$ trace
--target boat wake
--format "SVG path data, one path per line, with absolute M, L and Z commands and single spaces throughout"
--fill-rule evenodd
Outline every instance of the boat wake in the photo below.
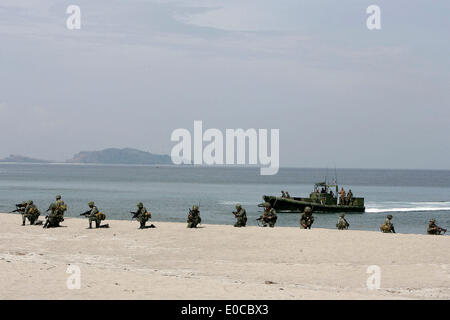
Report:
M 450 202 L 441 201 L 439 202 L 412 202 L 408 203 L 402 202 L 377 203 L 372 205 L 368 204 L 366 208 L 366 212 L 369 213 L 395 212 L 418 212 L 441 211 L 450 211 Z
M 225 201 L 218 201 L 219 206 L 220 205 L 224 205 L 228 206 L 229 205 L 233 205 L 233 206 L 239 203 L 242 205 L 249 205 L 247 206 L 254 205 L 258 205 L 261 201 L 260 202 L 256 202 L 242 201 L 241 202 L 237 201 L 227 201 L 223 200 Z

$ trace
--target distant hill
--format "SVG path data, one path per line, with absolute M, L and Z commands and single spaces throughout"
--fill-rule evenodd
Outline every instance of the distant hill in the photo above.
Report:
M 135 149 L 129 148 L 120 149 L 114 148 L 110 148 L 99 151 L 83 151 L 77 154 L 72 159 L 65 161 L 69 163 L 81 163 L 104 164 L 137 164 L 141 165 L 164 164 L 172 164 L 171 158 L 167 155 L 154 154 Z
M 37 159 L 32 158 L 19 155 L 10 155 L 10 156 L 3 159 L 0 159 L 0 162 L 23 163 L 50 163 L 50 161 Z

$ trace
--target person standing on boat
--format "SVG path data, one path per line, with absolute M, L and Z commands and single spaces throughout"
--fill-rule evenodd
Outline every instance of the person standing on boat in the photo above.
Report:
M 348 205 L 352 205 L 353 199 L 353 194 L 350 188 L 347 195 L 347 203 Z
M 345 215 L 344 213 L 341 213 L 337 222 L 336 226 L 338 229 L 339 230 L 344 230 L 348 229 L 349 225 L 349 224 L 345 218 L 344 219 Z
M 345 203 L 346 192 L 345 191 L 343 187 L 342 186 L 340 193 L 340 202 L 339 200 L 340 205 L 344 205 Z
M 302 229 L 311 229 L 311 227 L 314 221 L 314 218 L 312 214 L 312 210 L 311 207 L 306 207 L 300 218 L 300 225 Z
M 286 198 L 286 195 L 284 191 L 283 190 L 281 192 L 282 196 L 280 197 L 285 198 Z
M 233 212 L 233 213 L 237 220 L 234 226 L 235 227 L 245 227 L 247 221 L 246 210 L 242 208 L 241 204 L 236 204 L 236 211 Z
M 380 230 L 384 233 L 396 233 L 394 227 L 394 226 L 391 220 L 392 220 L 393 216 L 389 214 L 386 219 L 384 223 L 384 224 L 381 225 Z
M 286 191 L 286 198 L 290 199 L 291 197 L 288 191 Z

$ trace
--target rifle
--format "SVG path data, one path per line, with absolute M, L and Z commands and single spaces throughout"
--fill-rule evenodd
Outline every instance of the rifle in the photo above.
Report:
M 91 212 L 91 210 L 89 210 L 81 214 L 79 215 L 81 216 L 86 216 L 90 214 Z
M 439 227 L 437 227 L 440 234 L 441 232 L 446 233 L 447 231 L 447 229 Z
M 131 212 L 131 211 L 129 212 L 133 215 L 131 219 L 131 220 L 136 219 L 138 215 L 138 212 Z
M 260 217 L 256 219 L 257 223 L 258 226 L 261 227 L 260 223 L 258 222 L 262 220 L 262 214 Z
M 10 213 L 21 212 L 23 214 L 25 211 L 27 205 L 19 204 L 14 205 L 16 206 L 16 210 L 11 211 Z

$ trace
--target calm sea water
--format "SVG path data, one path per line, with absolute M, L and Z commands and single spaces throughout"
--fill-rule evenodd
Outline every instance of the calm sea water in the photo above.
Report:
M 76 217 L 88 209 L 87 203 L 92 200 L 111 219 L 130 219 L 130 211 L 135 211 L 137 202 L 142 201 L 151 212 L 154 221 L 171 221 L 184 222 L 187 216 L 188 208 L 195 204 L 199 204 L 203 222 L 211 224 L 233 224 L 235 220 L 232 213 L 235 203 L 240 202 L 247 211 L 250 225 L 257 225 L 255 220 L 261 213 L 261 209 L 256 206 L 262 202 L 262 194 L 280 194 L 280 190 L 288 190 L 292 196 L 308 196 L 315 182 L 323 181 L 325 177 L 334 178 L 334 170 L 312 169 L 282 168 L 276 176 L 259 176 L 259 168 L 219 168 L 159 166 L 122 166 L 47 164 L 43 165 L 29 164 L 0 164 L 0 213 L 14 210 L 14 204 L 26 200 L 33 199 L 43 213 L 59 192 L 69 207 L 67 216 Z M 397 231 L 401 233 L 425 233 L 427 223 L 433 216 L 439 225 L 446 228 L 450 225 L 450 171 L 341 169 L 337 171 L 338 181 L 347 191 L 350 187 L 355 196 L 363 196 L 366 200 L 366 212 L 362 214 L 346 214 L 352 229 L 367 230 L 377 230 L 387 214 L 391 213 L 394 217 L 393 221 Z M 315 227 L 334 228 L 338 214 L 316 214 Z M 279 214 L 277 226 L 298 226 L 299 214 L 287 214 Z

